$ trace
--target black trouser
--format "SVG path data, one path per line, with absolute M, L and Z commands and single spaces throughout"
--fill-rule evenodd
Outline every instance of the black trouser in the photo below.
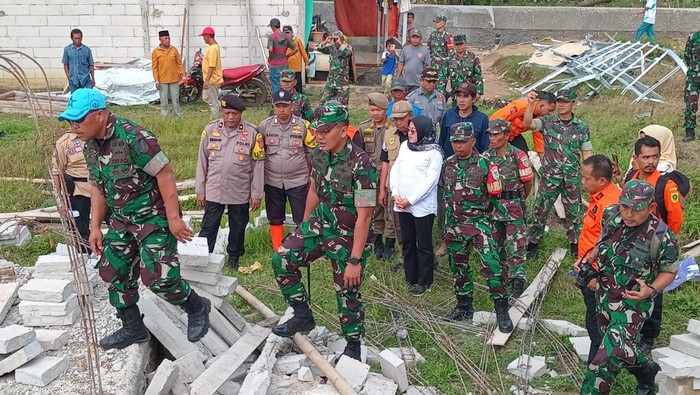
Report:
M 245 230 L 249 220 L 249 204 L 233 204 L 225 205 L 210 201 L 206 201 L 205 206 L 205 211 L 200 230 L 199 237 L 206 237 L 208 242 L 209 252 L 212 253 L 215 245 L 224 209 L 226 206 L 228 211 L 229 233 L 227 251 L 229 259 L 237 259 L 245 253 L 244 240 L 245 234 Z
M 597 305 L 595 295 L 595 291 L 590 290 L 587 286 L 582 291 L 583 298 L 586 309 L 585 316 L 585 325 L 591 342 L 587 364 L 590 364 L 594 358 L 602 341 L 602 336 L 599 329 L 596 318 L 597 312 L 596 307 Z
M 90 219 L 91 201 L 89 197 L 76 195 L 74 196 L 70 196 L 70 203 L 73 210 L 78 212 L 78 216 L 74 218 L 77 229 L 82 239 L 86 242 L 88 241 L 89 233 Z
M 529 148 L 526 141 L 522 135 L 522 134 L 517 136 L 511 141 L 508 143 L 515 147 L 527 153 L 529 150 Z
M 403 253 L 405 277 L 408 284 L 418 284 L 429 287 L 433 284 L 434 264 L 435 259 L 433 251 L 432 238 L 432 231 L 435 215 L 433 214 L 418 218 L 409 213 L 400 212 L 399 216 L 401 231 L 402 249 Z
M 282 225 L 286 217 L 286 202 L 289 201 L 292 213 L 294 223 L 298 225 L 303 222 L 303 218 L 308 190 L 308 184 L 286 190 L 274 187 L 266 184 L 264 187 L 265 197 L 265 205 L 267 216 L 271 225 Z
M 296 92 L 303 93 L 302 88 L 303 88 L 302 81 L 302 72 L 295 72 L 296 84 L 295 88 Z
M 654 300 L 654 307 L 651 315 L 644 323 L 641 333 L 643 339 L 651 340 L 658 338 L 661 328 L 662 318 L 663 302 L 662 293 L 659 293 Z

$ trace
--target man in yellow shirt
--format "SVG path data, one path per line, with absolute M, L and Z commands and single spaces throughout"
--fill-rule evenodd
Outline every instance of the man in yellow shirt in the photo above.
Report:
M 178 119 L 181 115 L 179 101 L 179 83 L 184 77 L 185 73 L 181 57 L 177 48 L 171 45 L 169 33 L 167 30 L 159 31 L 159 37 L 160 45 L 153 50 L 152 55 L 152 71 L 156 86 L 160 93 L 161 116 L 165 118 L 168 114 L 168 97 L 170 97 L 173 113 Z
M 288 67 L 295 72 L 296 85 L 295 88 L 296 92 L 303 93 L 302 88 L 302 71 L 309 71 L 309 57 L 302 39 L 298 36 L 293 36 L 293 30 L 291 26 L 287 25 L 283 27 L 283 32 L 292 35 L 295 46 L 296 44 L 296 49 L 287 49 Z
M 209 105 L 211 112 L 211 119 L 218 119 L 220 112 L 220 104 L 219 100 L 220 86 L 223 82 L 222 69 L 220 50 L 218 43 L 215 39 L 215 32 L 212 27 L 206 26 L 200 35 L 208 46 L 204 55 L 202 63 L 203 85 L 202 100 Z

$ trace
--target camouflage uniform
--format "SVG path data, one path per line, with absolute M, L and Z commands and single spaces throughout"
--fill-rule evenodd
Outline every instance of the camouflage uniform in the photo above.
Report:
M 560 193 L 566 213 L 566 223 L 567 237 L 570 244 L 576 244 L 580 233 L 583 210 L 581 199 L 582 188 L 581 177 L 580 151 L 592 151 L 588 125 L 572 114 L 572 119 L 568 122 L 561 121 L 557 114 L 544 116 L 533 121 L 537 126 L 534 130 L 541 131 L 544 139 L 544 152 L 538 185 L 538 190 L 532 215 L 528 221 L 531 225 L 529 243 L 538 244 L 544 233 L 547 218 L 557 197 Z
M 698 108 L 698 98 L 700 94 L 700 32 L 694 32 L 688 39 L 685 47 L 684 60 L 688 68 L 684 91 L 684 97 L 686 106 L 684 114 L 685 122 L 685 129 L 696 129 L 696 115 Z
M 296 88 L 291 90 L 292 95 L 293 113 L 295 116 L 303 118 L 305 120 L 310 121 L 313 111 L 308 96 L 296 91 Z M 280 71 L 280 81 L 287 82 L 297 79 L 294 71 L 290 69 Z M 274 111 L 272 108 L 269 114 L 270 116 L 274 115 Z
M 336 100 L 347 107 L 349 100 L 350 66 L 352 51 L 351 47 L 347 44 L 343 44 L 337 48 L 334 43 L 327 45 L 323 43 L 317 48 L 321 52 L 330 55 L 330 67 L 325 88 L 324 93 L 321 99 L 321 104 L 323 105 L 332 100 Z
M 272 263 L 277 282 L 287 302 L 291 305 L 307 303 L 308 299 L 304 286 L 301 282 L 300 268 L 323 256 L 331 260 L 333 267 L 333 272 L 340 323 L 345 338 L 350 341 L 359 341 L 365 332 L 364 317 L 364 306 L 358 286 L 345 287 L 343 278 L 347 262 L 350 257 L 353 244 L 354 227 L 357 219 L 357 208 L 376 206 L 377 170 L 368 155 L 348 140 L 345 148 L 337 154 L 332 154 L 317 147 L 311 151 L 312 176 L 320 203 L 312 212 L 310 217 L 285 238 L 282 247 L 273 255 Z M 360 262 L 363 271 L 371 250 L 370 245 L 366 243 Z
M 524 252 L 527 240 L 525 218 L 524 184 L 533 178 L 530 162 L 526 153 L 506 143 L 506 154 L 501 157 L 494 148 L 490 148 L 484 155 L 488 159 L 489 173 L 487 185 L 489 192 L 489 206 L 491 223 L 494 229 L 493 237 L 498 247 L 498 252 L 502 260 L 507 262 L 509 269 L 509 278 L 517 278 L 524 279 L 525 275 L 524 258 Z M 510 127 L 506 121 L 499 120 L 503 123 L 490 127 L 489 131 L 499 129 L 508 131 Z M 492 190 L 497 187 L 500 192 Z
M 458 159 L 455 154 L 444 161 L 439 185 L 444 188 L 444 199 L 446 203 L 446 232 L 445 237 L 451 270 L 454 277 L 454 291 L 457 296 L 473 296 L 474 288 L 474 281 L 469 262 L 469 245 L 473 246 L 481 261 L 481 273 L 486 280 L 492 299 L 508 298 L 507 282 L 507 270 L 499 261 L 496 242 L 490 236 L 493 232 L 490 222 L 487 209 L 488 198 L 486 184 L 489 162 L 474 149 L 468 159 Z M 468 122 L 455 129 L 451 141 L 459 139 L 465 134 L 473 136 L 473 125 Z
M 476 85 L 478 95 L 483 95 L 484 91 L 483 82 L 482 71 L 479 59 L 473 52 L 467 51 L 460 57 L 456 51 L 452 51 L 445 63 L 447 65 L 439 71 L 445 74 L 440 76 L 440 84 L 445 82 L 444 86 L 438 85 L 437 89 L 443 91 L 447 87 L 446 83 L 449 79 L 450 87 L 453 89 L 466 82 Z M 457 35 L 455 38 L 455 44 L 467 41 L 465 35 Z
M 638 301 L 626 299 L 622 295 L 629 281 L 636 278 L 642 280 L 649 286 L 653 283 L 660 272 L 675 273 L 678 269 L 678 242 L 672 231 L 655 216 L 650 216 L 647 222 L 636 228 L 626 227 L 616 205 L 606 209 L 604 217 L 602 236 L 599 242 L 596 260 L 599 267 L 599 276 L 596 289 L 597 315 L 598 326 L 603 336 L 603 340 L 595 356 L 589 366 L 583 383 L 582 394 L 609 394 L 615 378 L 623 366 L 634 373 L 647 364 L 647 357 L 638 350 L 639 334 L 644 322 L 652 313 L 654 306 L 654 297 Z M 653 200 L 654 190 L 651 184 L 644 181 L 634 180 L 626 183 L 620 203 L 638 210 L 643 209 Z M 653 377 L 646 378 L 653 386 Z M 640 374 L 635 374 L 640 382 Z M 640 289 L 636 285 L 634 290 Z
M 123 308 L 135 305 L 139 300 L 137 280 L 140 276 L 144 284 L 171 303 L 181 305 L 186 302 L 190 293 L 190 286 L 181 278 L 177 250 L 177 241 L 168 229 L 165 207 L 155 176 L 169 162 L 152 133 L 130 121 L 109 114 L 105 138 L 86 141 L 84 152 L 90 170 L 89 181 L 98 187 L 112 213 L 110 227 L 103 241 L 104 251 L 97 265 L 101 278 L 109 284 L 109 301 L 115 308 Z
M 428 41 L 428 47 L 430 55 L 431 63 L 430 67 L 437 69 L 442 77 L 438 82 L 436 89 L 444 93 L 447 84 L 446 63 L 450 55 L 450 51 L 452 48 L 452 35 L 445 30 L 441 31 L 435 30 L 430 35 Z M 446 21 L 446 16 L 442 15 L 439 15 L 434 18 L 433 22 Z

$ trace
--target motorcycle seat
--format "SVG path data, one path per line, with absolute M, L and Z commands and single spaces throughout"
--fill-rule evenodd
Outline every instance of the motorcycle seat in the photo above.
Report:
M 222 71 L 223 77 L 228 82 L 232 82 L 234 83 L 247 80 L 261 73 L 264 69 L 266 65 L 260 64 L 255 65 L 243 66 L 225 69 Z

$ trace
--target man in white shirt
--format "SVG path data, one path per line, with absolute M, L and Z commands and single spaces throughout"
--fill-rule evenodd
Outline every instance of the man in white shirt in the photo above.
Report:
M 638 13 L 644 15 L 642 23 L 638 29 L 636 33 L 635 41 L 641 41 L 642 36 L 646 34 L 650 41 L 654 41 L 655 36 L 654 33 L 654 27 L 656 14 L 657 2 L 656 0 L 646 0 L 644 10 Z

